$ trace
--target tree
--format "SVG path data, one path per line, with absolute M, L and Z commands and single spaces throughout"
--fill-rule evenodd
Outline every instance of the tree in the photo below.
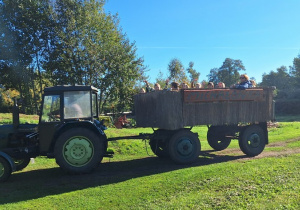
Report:
M 160 84 L 161 88 L 164 89 L 166 84 L 166 80 L 167 80 L 164 75 L 162 71 L 159 71 L 159 74 L 158 74 L 156 79 L 156 83 Z
M 238 80 L 239 82 L 240 73 L 238 72 L 243 71 L 245 71 L 245 68 L 241 60 L 235 60 L 228 58 L 226 58 L 222 65 L 219 69 L 218 76 L 219 81 L 217 82 L 223 82 L 227 85 L 230 85 L 236 83 Z
M 220 81 L 218 77 L 219 68 L 218 70 L 218 68 L 214 68 L 212 69 L 211 69 L 209 74 L 207 75 L 208 79 L 208 82 L 212 82 L 217 83 Z
M 42 90 L 42 83 L 43 79 L 41 73 L 42 69 L 40 68 L 42 59 L 47 51 L 49 34 L 51 30 L 48 23 L 49 9 L 49 5 L 47 0 L 34 0 L 30 1 L 12 0 L 3 0 L 0 6 L 1 13 L 0 28 L 0 56 L 0 65 L 2 81 L 0 81 L 6 88 L 14 88 L 20 91 L 21 96 L 30 113 L 37 113 L 37 100 L 39 100 Z M 36 81 L 39 85 L 39 87 L 35 86 Z M 32 97 L 32 92 L 34 93 L 34 97 Z M 39 91 L 35 91 L 37 87 Z M 36 110 L 32 110 L 34 106 Z
M 101 106 L 108 102 L 114 101 L 116 108 L 125 109 L 132 101 L 133 87 L 143 75 L 145 69 L 142 58 L 137 57 L 135 43 L 129 41 L 128 37 L 121 30 L 118 17 L 105 13 L 103 7 L 106 0 L 58 0 L 54 1 L 48 0 L 33 0 L 29 1 L 13 0 L 3 0 L 0 4 L 0 83 L 7 88 L 15 88 L 20 92 L 21 98 L 25 97 L 26 104 L 32 104 L 33 98 L 36 102 L 39 98 L 35 93 L 39 83 L 40 93 L 43 86 L 48 85 L 94 85 L 100 89 L 100 100 Z
M 216 84 L 220 82 L 222 82 L 226 84 L 226 86 L 230 86 L 230 85 L 234 84 L 239 81 L 240 73 L 238 72 L 242 71 L 245 71 L 245 68 L 241 60 L 236 60 L 228 58 L 226 58 L 222 65 L 219 69 L 213 68 L 215 69 L 211 69 L 209 76 L 208 74 L 207 76 L 210 82 L 212 82 Z
M 276 71 L 272 71 L 268 74 L 263 74 L 262 83 L 261 81 L 260 86 L 276 86 L 276 88 L 281 90 L 284 89 L 291 88 L 293 87 L 291 77 L 288 72 L 288 70 L 286 66 L 281 66 L 279 69 L 278 67 Z
M 200 75 L 200 72 L 197 72 L 194 68 L 194 62 L 190 61 L 192 62 L 189 62 L 189 68 L 188 66 L 187 71 L 190 75 L 190 79 L 192 80 L 199 79 Z
M 290 68 L 291 75 L 293 80 L 294 80 L 294 84 L 296 88 L 297 87 L 300 88 L 300 53 L 298 56 L 294 58 L 293 62 L 293 66 L 291 67 Z
M 170 80 L 173 80 L 180 83 L 185 82 L 188 80 L 186 75 L 185 72 L 183 65 L 179 59 L 175 58 L 173 59 L 172 59 L 168 65 L 169 77 Z
M 189 62 L 189 68 L 188 66 L 187 71 L 190 75 L 190 80 L 193 81 L 198 81 L 198 80 L 200 76 L 200 72 L 197 72 L 194 68 L 194 62 Z

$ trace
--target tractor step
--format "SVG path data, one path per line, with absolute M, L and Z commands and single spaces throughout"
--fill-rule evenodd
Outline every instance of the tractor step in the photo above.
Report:
M 113 154 L 105 154 L 103 157 L 113 158 Z

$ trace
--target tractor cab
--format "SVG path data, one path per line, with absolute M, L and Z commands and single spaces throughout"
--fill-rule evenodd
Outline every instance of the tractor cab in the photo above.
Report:
M 62 123 L 66 121 L 79 120 L 79 119 L 90 120 L 92 121 L 94 118 L 98 118 L 97 95 L 98 89 L 91 86 L 56 86 L 54 87 L 49 87 L 44 89 L 42 112 L 40 119 L 40 123 L 47 123 L 56 122 Z
M 92 122 L 96 119 L 98 119 L 98 114 L 97 97 L 98 89 L 92 86 L 57 86 L 53 87 L 48 87 L 44 89 L 41 114 L 39 124 L 40 152 L 46 155 L 51 149 L 51 144 L 59 131 L 68 124 L 68 126 L 76 126 L 80 123 L 87 122 Z

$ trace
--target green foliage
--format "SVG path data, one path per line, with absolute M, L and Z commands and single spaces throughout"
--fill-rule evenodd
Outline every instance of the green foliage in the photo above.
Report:
M 197 82 L 200 76 L 200 72 L 197 72 L 194 68 L 194 62 L 190 62 L 189 64 L 189 68 L 188 66 L 187 71 L 190 75 L 190 80 L 193 81 Z
M 29 1 L 11 0 L 13 1 L 3 0 L 0 6 L 0 34 L 3 34 L 0 38 L 0 83 L 9 89 L 10 88 L 18 90 L 23 101 L 24 106 L 22 112 L 37 113 L 38 109 L 37 103 L 40 99 L 40 95 L 42 91 L 43 80 L 40 66 L 43 61 L 43 57 L 47 57 L 47 50 L 49 46 L 49 41 L 51 31 L 50 24 L 47 18 L 49 14 L 49 5 L 47 0 L 35 0 Z
M 55 1 L 43 0 L 22 1 L 18 0 L 4 0 L 0 5 L 0 57 L 0 83 L 7 88 L 14 88 L 19 91 L 25 105 L 31 109 L 21 110 L 27 112 L 37 112 L 43 87 L 53 85 L 92 85 L 100 89 L 100 109 L 106 104 L 114 102 L 118 111 L 126 110 L 132 106 L 132 97 L 136 83 L 143 75 L 145 69 L 142 58 L 137 57 L 135 43 L 130 42 L 125 33 L 120 29 L 118 17 L 104 12 L 104 0 L 79 1 L 69 0 L 59 0 Z
M 272 71 L 268 74 L 263 74 L 262 83 L 261 81 L 260 86 L 276 86 L 277 89 L 281 89 L 280 90 L 289 88 L 289 89 L 293 88 L 293 83 L 291 78 L 286 67 L 284 66 L 279 67 L 281 68 L 277 68 L 276 72 L 274 71 Z
M 11 108 L 14 104 L 14 100 L 17 98 L 19 98 L 20 94 L 18 91 L 11 89 L 6 90 L 1 88 L 0 89 L 0 112 L 9 112 Z
M 186 74 L 185 75 L 185 70 L 183 66 L 183 65 L 179 59 L 175 58 L 171 60 L 168 65 L 169 77 L 169 79 L 177 82 L 180 83 L 185 82 L 186 84 L 188 80 Z
M 296 87 L 300 88 L 300 53 L 298 56 L 294 58 L 293 62 L 293 66 L 289 68 L 292 68 L 290 69 L 292 78 L 294 79 L 295 85 Z
M 159 71 L 159 75 L 158 73 L 156 80 L 156 83 L 160 84 L 161 88 L 164 89 L 165 88 L 167 79 L 164 75 L 162 71 Z
M 225 83 L 226 86 L 231 86 L 229 85 L 235 84 L 239 81 L 240 73 L 238 72 L 243 71 L 245 71 L 245 68 L 241 60 L 235 60 L 230 58 L 226 58 L 222 65 L 219 69 L 215 68 L 211 69 L 209 75 L 207 75 L 209 81 L 214 83 L 215 84 L 221 82 Z
M 113 125 L 113 120 L 111 116 L 100 116 L 99 119 L 100 121 L 103 120 L 105 126 L 110 127 Z
M 281 122 L 289 122 L 300 121 L 300 115 L 293 114 L 291 115 L 284 115 L 278 114 L 280 115 L 276 115 L 276 121 Z

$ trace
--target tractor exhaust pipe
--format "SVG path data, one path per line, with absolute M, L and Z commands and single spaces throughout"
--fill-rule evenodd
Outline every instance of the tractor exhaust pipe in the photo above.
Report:
M 14 129 L 17 129 L 18 128 L 20 123 L 19 118 L 19 108 L 17 103 L 17 99 L 14 99 L 13 114 L 12 112 L 13 118 L 13 125 Z

